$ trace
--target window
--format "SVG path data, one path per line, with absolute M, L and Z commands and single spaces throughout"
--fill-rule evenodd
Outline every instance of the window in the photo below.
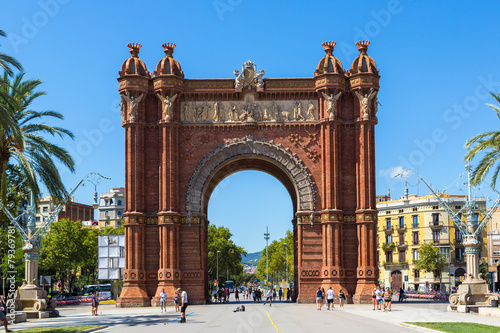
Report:
M 401 209 L 400 208 L 399 213 L 403 213 L 403 209 Z
M 392 251 L 386 251 L 386 263 L 392 263 L 393 259 Z
M 48 206 L 43 206 L 43 212 L 48 212 Z
M 116 226 L 121 226 L 122 222 L 121 221 L 117 221 L 116 224 Z
M 36 222 L 40 222 L 40 217 L 38 216 L 36 216 Z
M 386 236 L 386 244 L 388 244 L 392 243 L 392 236 L 393 235 L 389 234 L 387 235 Z
M 122 214 L 122 211 L 120 210 L 118 210 L 117 213 L 118 218 L 121 218 Z
M 464 256 L 464 249 L 462 248 L 456 248 L 455 251 L 455 259 L 459 261 L 463 260 Z
M 110 222 L 108 221 L 105 222 L 105 227 L 108 227 L 110 224 Z
M 447 260 L 449 260 L 450 256 L 450 248 L 448 247 L 440 247 L 439 250 L 439 254 L 443 255 L 446 259 Z
M 418 278 L 416 279 L 420 278 L 420 271 L 418 270 L 414 270 L 414 278 Z
M 455 229 L 455 238 L 457 243 L 461 243 L 462 241 L 462 234 L 459 229 Z
M 436 205 L 431 207 L 433 208 L 431 209 L 435 210 L 439 209 L 439 206 Z
M 413 228 L 417 228 L 419 227 L 418 216 L 419 215 L 413 215 L 412 218 L 412 224 Z
M 460 205 L 455 205 L 455 209 L 458 210 L 459 210 L 463 207 Z
M 416 207 L 415 206 L 412 210 L 413 212 L 417 212 L 418 208 Z
M 500 255 L 500 251 L 496 250 L 494 250 L 493 253 L 493 255 Z
M 107 267 L 112 268 L 118 268 L 119 264 L 119 258 L 115 257 L 113 258 L 108 258 L 109 262 L 109 266 Z
M 108 218 L 109 216 L 109 211 L 105 211 L 105 217 Z
M 404 217 L 399 217 L 399 227 L 400 229 L 404 229 L 405 225 L 404 224 Z
M 388 210 L 387 212 L 386 210 L 386 214 L 390 214 L 392 212 Z
M 474 213 L 473 216 L 475 224 L 479 223 L 478 222 L 478 213 Z
M 439 224 L 439 214 L 432 214 L 432 218 L 433 222 L 432 220 L 434 226 L 438 226 Z
M 402 233 L 400 234 L 399 235 L 399 244 L 401 245 L 405 244 L 405 235 L 406 234 Z
M 419 254 L 417 249 L 414 249 L 412 254 L 413 254 L 413 259 L 414 261 L 419 260 Z
M 433 239 L 434 243 L 439 244 L 440 240 L 440 231 L 433 231 Z
M 418 245 L 419 243 L 419 232 L 414 232 L 413 231 L 412 236 L 413 245 Z
M 387 229 L 391 229 L 391 218 L 386 218 L 386 225 Z
M 121 206 L 122 205 L 122 201 L 120 200 L 118 200 L 117 203 L 118 206 Z
M 406 261 L 406 251 L 404 250 L 400 250 L 399 253 L 399 263 L 407 262 Z

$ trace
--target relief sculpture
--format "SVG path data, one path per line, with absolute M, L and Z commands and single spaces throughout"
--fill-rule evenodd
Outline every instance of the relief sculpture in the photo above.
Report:
M 318 102 L 315 100 L 292 100 L 288 101 L 204 101 L 203 103 L 191 101 L 185 101 L 181 103 L 181 121 L 186 122 L 253 122 L 260 121 L 271 122 L 294 121 L 306 122 L 307 121 L 316 121 L 318 118 Z

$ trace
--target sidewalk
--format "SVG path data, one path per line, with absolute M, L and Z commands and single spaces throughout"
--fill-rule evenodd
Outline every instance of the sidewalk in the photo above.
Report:
M 187 323 L 170 322 L 179 317 L 180 313 L 175 313 L 173 307 L 169 307 L 167 313 L 160 313 L 160 308 L 117 308 L 111 304 L 99 306 L 99 316 L 92 318 L 90 307 L 85 305 L 60 307 L 61 317 L 38 320 L 12 325 L 8 328 L 16 331 L 24 328 L 87 325 L 108 325 L 109 327 L 98 332 L 183 332 L 278 332 L 315 332 L 330 330 L 350 333 L 359 332 L 417 332 L 412 329 L 400 326 L 400 322 L 429 321 L 437 321 L 474 322 L 500 326 L 500 319 L 480 316 L 476 314 L 463 314 L 446 312 L 447 303 L 414 301 L 407 303 L 394 303 L 391 312 L 372 311 L 372 305 L 355 305 L 349 304 L 341 311 L 336 304 L 334 311 L 327 311 L 325 307 L 319 312 L 314 304 L 303 304 L 275 303 L 270 307 L 261 303 L 245 302 L 222 304 L 187 306 Z M 246 312 L 233 312 L 234 308 L 245 304 Z

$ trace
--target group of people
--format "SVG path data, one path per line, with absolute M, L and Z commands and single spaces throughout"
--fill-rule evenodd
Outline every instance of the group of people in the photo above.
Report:
M 185 315 L 185 311 L 188 305 L 188 296 L 186 291 L 181 289 L 182 288 L 177 288 L 174 294 L 173 300 L 174 302 L 175 312 L 181 311 L 180 323 L 185 323 L 186 321 Z M 161 312 L 167 312 L 166 305 L 167 294 L 163 288 L 159 296 L 160 300 L 160 304 Z
M 373 310 L 384 311 L 391 311 L 392 299 L 392 293 L 391 289 L 387 287 L 385 290 L 381 287 L 379 286 L 378 288 L 374 288 L 372 294 L 373 306 Z
M 7 309 L 7 304 L 5 300 L 3 295 L 0 295 L 0 320 L 3 321 L 5 332 L 12 332 L 12 331 L 8 329 Z
M 335 293 L 331 286 L 330 287 L 325 293 L 325 289 L 321 287 L 319 287 L 316 293 L 316 303 L 318 307 L 317 310 L 321 310 L 324 305 L 326 299 L 327 309 L 328 310 L 332 310 L 336 307 L 334 307 Z M 338 295 L 339 305 L 340 309 L 344 308 L 344 306 L 346 298 L 345 292 L 341 288 Z

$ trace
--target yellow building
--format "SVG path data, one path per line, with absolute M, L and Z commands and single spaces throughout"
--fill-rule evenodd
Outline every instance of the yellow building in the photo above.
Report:
M 406 195 L 397 200 L 379 202 L 377 206 L 378 214 L 378 256 L 381 284 L 392 287 L 393 290 L 398 290 L 401 286 L 405 289 L 428 290 L 434 289 L 446 292 L 458 285 L 466 272 L 465 253 L 460 232 L 453 222 L 444 208 L 433 195 L 426 196 Z M 414 261 L 418 259 L 418 249 L 423 242 L 435 244 L 448 261 L 448 266 L 444 271 L 441 278 L 441 285 L 439 285 L 439 278 L 430 273 L 421 272 L 414 269 Z M 444 194 L 442 198 L 451 208 L 455 212 L 461 210 L 465 203 L 467 197 L 463 195 L 452 195 Z M 481 220 L 486 210 L 486 198 L 473 198 L 476 202 L 478 209 L 474 210 L 476 219 Z M 481 235 L 484 241 L 481 254 L 482 260 L 487 261 L 486 239 L 487 231 L 485 227 Z M 465 214 L 461 219 L 465 221 Z

